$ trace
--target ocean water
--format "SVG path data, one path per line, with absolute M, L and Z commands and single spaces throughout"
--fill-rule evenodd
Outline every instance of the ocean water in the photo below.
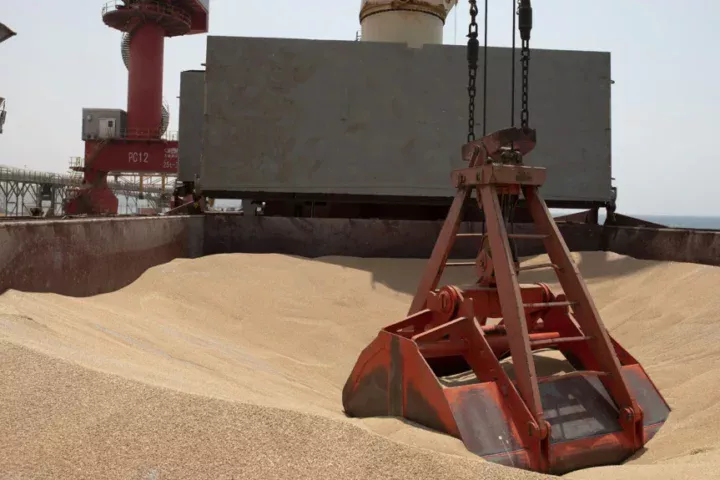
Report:
M 636 218 L 642 219 L 651 222 L 676 228 L 708 229 L 713 230 L 720 230 L 720 216 L 694 216 L 690 215 L 686 216 L 666 215 L 625 214 L 624 212 L 617 212 Z M 601 210 L 599 217 L 600 224 L 605 222 L 605 213 Z

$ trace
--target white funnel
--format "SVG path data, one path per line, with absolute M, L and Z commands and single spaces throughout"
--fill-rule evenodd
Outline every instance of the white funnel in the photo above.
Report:
M 361 36 L 361 41 L 390 42 L 406 43 L 410 46 L 416 48 L 426 44 L 441 44 L 443 40 L 443 27 L 448 14 L 453 7 L 457 4 L 457 0 L 362 0 L 360 12 Z

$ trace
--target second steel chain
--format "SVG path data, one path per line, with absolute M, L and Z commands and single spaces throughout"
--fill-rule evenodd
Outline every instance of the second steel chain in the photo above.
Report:
M 529 0 L 518 0 L 518 23 L 521 39 L 521 75 L 522 81 L 521 114 L 521 125 L 523 129 L 529 128 L 529 73 L 530 51 L 530 40 L 532 25 L 532 8 Z
M 477 0 L 469 0 L 470 6 L 470 23 L 467 37 L 469 38 L 467 46 L 468 78 L 468 93 L 469 97 L 468 114 L 468 131 L 467 142 L 475 141 L 475 107 L 476 85 L 479 52 L 478 29 L 478 25 L 476 19 L 478 13 Z

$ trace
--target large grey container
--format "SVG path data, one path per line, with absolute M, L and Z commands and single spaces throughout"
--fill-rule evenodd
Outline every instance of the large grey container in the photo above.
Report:
M 203 190 L 236 197 L 253 192 L 423 197 L 451 197 L 450 170 L 465 165 L 460 158 L 460 146 L 466 141 L 468 108 L 466 52 L 463 46 L 430 45 L 414 50 L 401 44 L 208 36 L 207 44 L 204 140 L 200 183 Z M 606 202 L 611 196 L 610 53 L 596 52 L 532 50 L 530 70 L 530 123 L 538 132 L 538 145 L 525 163 L 548 167 L 548 181 L 542 192 L 546 199 L 574 202 Z M 488 53 L 489 73 L 488 79 L 487 132 L 510 126 L 510 48 L 490 48 Z M 482 69 L 478 72 L 477 135 L 482 136 Z M 519 67 L 517 112 L 520 106 Z

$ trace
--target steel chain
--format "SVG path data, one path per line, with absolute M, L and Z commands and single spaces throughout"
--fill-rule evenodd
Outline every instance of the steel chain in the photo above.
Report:
M 518 25 L 521 37 L 521 74 L 522 78 L 521 117 L 521 127 L 525 129 L 529 128 L 529 73 L 530 51 L 530 35 L 532 27 L 532 9 L 530 4 L 530 0 L 518 0 Z
M 467 37 L 469 38 L 467 46 L 468 76 L 468 93 L 469 97 L 468 114 L 468 131 L 467 142 L 475 141 L 475 108 L 476 84 L 478 61 L 479 52 L 478 29 L 478 25 L 476 19 L 478 13 L 477 0 L 469 0 L 470 6 L 470 14 L 471 20 Z
M 532 10 L 529 0 L 518 0 L 518 6 L 519 28 L 521 36 L 521 80 L 522 86 L 521 109 L 521 128 L 529 128 L 529 73 L 530 51 L 530 34 L 532 27 Z M 476 84 L 479 50 L 477 15 L 478 13 L 477 0 L 469 0 L 471 21 L 469 26 L 467 50 L 468 72 L 468 93 L 469 97 L 468 112 L 468 142 L 475 140 L 475 108 Z
M 521 110 L 521 125 L 524 130 L 529 127 L 529 109 L 528 105 L 529 91 L 529 62 L 530 58 L 529 41 L 522 41 L 521 57 L 522 77 L 522 87 Z

